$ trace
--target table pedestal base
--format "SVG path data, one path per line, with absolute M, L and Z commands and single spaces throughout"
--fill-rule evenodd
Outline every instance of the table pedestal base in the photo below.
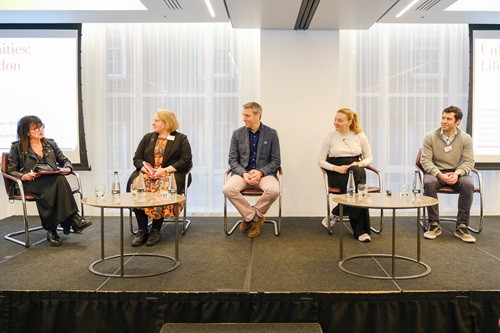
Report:
M 180 265 L 180 262 L 173 257 L 165 255 L 156 254 L 136 253 L 128 253 L 130 254 L 116 255 L 110 256 L 103 259 L 98 260 L 94 262 L 89 266 L 89 270 L 93 273 L 101 276 L 110 277 L 126 277 L 130 278 L 141 277 L 146 277 L 158 275 L 166 273 L 175 269 Z M 158 272 L 146 274 L 121 274 L 124 272 L 120 272 L 121 268 L 117 268 L 118 273 L 114 274 L 106 273 L 98 271 L 94 266 L 105 261 L 110 260 L 115 258 L 132 257 L 136 257 L 138 256 L 144 256 L 164 258 L 173 262 L 173 265 L 169 267 Z
M 338 267 L 345 272 L 353 275 L 363 277 L 375 279 L 390 280 L 408 279 L 412 279 L 422 277 L 428 275 L 431 271 L 430 266 L 423 262 L 415 259 L 399 255 L 395 255 L 387 254 L 361 254 L 359 255 L 355 255 L 345 258 L 338 262 Z M 400 259 L 416 263 L 426 268 L 424 272 L 420 274 L 403 276 L 392 276 L 388 275 L 384 276 L 375 275 L 371 275 L 354 272 L 344 267 L 343 264 L 348 261 L 354 259 L 363 257 L 372 258 L 383 258 Z

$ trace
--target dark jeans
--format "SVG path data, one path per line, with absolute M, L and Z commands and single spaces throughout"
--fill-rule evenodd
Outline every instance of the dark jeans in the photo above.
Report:
M 436 177 L 429 174 L 424 174 L 424 190 L 423 194 L 437 199 L 437 193 L 438 189 L 444 186 L 447 186 L 452 188 L 459 193 L 457 220 L 457 226 L 461 224 L 469 225 L 470 211 L 472 206 L 474 186 L 471 175 L 464 176 L 460 176 L 456 184 L 450 185 L 443 182 Z M 439 222 L 439 205 L 428 206 L 427 209 L 430 223 L 435 222 Z

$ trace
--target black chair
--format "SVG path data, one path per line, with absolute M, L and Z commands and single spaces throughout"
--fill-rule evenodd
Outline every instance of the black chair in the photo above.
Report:
M 274 228 L 274 232 L 276 236 L 279 236 L 281 232 L 282 210 L 282 201 L 283 179 L 283 172 L 281 166 L 278 171 L 279 191 L 278 203 L 279 201 L 278 223 L 274 220 L 266 219 L 263 223 L 269 223 L 273 224 Z M 238 220 L 228 232 L 227 219 L 227 199 L 224 195 L 224 230 L 227 235 L 231 235 L 243 220 Z M 260 196 L 264 193 L 261 189 L 255 188 L 248 189 L 243 189 L 240 193 L 244 196 Z M 229 178 L 231 173 L 231 169 L 228 169 L 224 174 L 224 185 Z
M 328 176 L 326 170 L 320 167 L 323 175 L 326 193 L 327 213 L 326 217 L 328 220 L 331 213 L 330 204 L 330 195 L 341 194 L 342 191 L 340 187 L 333 187 L 329 185 L 328 180 Z M 382 193 L 382 176 L 381 172 L 377 169 L 371 166 L 366 166 L 365 170 L 372 172 L 376 176 L 377 182 L 376 184 L 368 184 L 368 193 Z M 381 210 L 380 219 L 380 224 L 379 229 L 377 229 L 370 227 L 372 231 L 378 234 L 382 233 L 383 227 L 383 210 Z M 333 232 L 330 225 L 328 225 L 328 231 L 331 235 Z M 344 216 L 344 221 L 342 222 L 348 221 L 348 216 Z
M 27 248 L 31 245 L 35 245 L 46 240 L 46 237 L 30 245 L 29 232 L 43 229 L 43 227 L 39 226 L 31 228 L 29 226 L 26 202 L 33 202 L 36 200 L 33 195 L 24 191 L 23 183 L 21 179 L 12 176 L 7 174 L 9 153 L 3 152 L 2 157 L 1 170 L 4 181 L 6 192 L 9 197 L 9 201 L 13 203 L 16 201 L 21 201 L 23 208 L 23 212 L 24 230 L 12 232 L 3 237 L 8 240 L 24 246 Z M 79 176 L 76 172 L 69 173 L 76 178 L 76 185 L 71 188 L 73 194 L 79 194 L 80 198 L 81 212 L 82 217 L 84 218 L 84 207 L 81 201 L 83 197 L 83 193 Z M 12 237 L 25 234 L 24 242 Z
M 192 165 L 185 175 L 185 184 L 183 194 L 186 198 L 185 200 L 182 219 L 178 221 L 182 222 L 182 227 L 181 234 L 184 236 L 191 223 L 191 222 L 187 217 L 188 190 L 191 182 L 191 172 L 193 167 Z M 130 193 L 130 188 L 133 181 L 138 176 L 138 172 L 134 171 L 129 178 L 128 183 L 127 181 L 126 191 Z M 135 235 L 137 232 L 137 230 L 134 230 L 133 223 L 133 215 L 131 209 L 129 213 L 129 218 L 130 232 Z M 165 222 L 175 222 L 168 219 L 164 219 Z M 149 225 L 150 226 L 152 222 L 150 222 Z
M 469 230 L 477 234 L 481 232 L 483 227 L 483 184 L 482 175 L 477 169 L 473 168 L 470 173 L 473 177 L 474 187 L 473 193 L 479 195 L 480 211 L 480 218 L 478 228 L 476 229 L 468 225 Z M 424 170 L 421 164 L 422 149 L 419 148 L 416 159 L 415 164 L 416 170 L 415 172 L 420 179 L 422 185 L 423 184 L 424 174 Z M 438 190 L 438 194 L 460 194 L 451 187 L 443 186 Z M 420 222 L 421 225 L 424 230 L 428 230 L 428 220 L 426 217 L 426 211 L 424 208 L 423 216 Z M 445 221 L 457 222 L 456 218 L 441 218 L 440 216 L 440 220 Z

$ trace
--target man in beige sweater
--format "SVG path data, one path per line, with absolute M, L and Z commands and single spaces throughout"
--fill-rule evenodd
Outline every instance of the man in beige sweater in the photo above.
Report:
M 441 127 L 426 134 L 423 144 L 421 162 L 425 172 L 424 179 L 424 195 L 437 198 L 437 190 L 443 186 L 449 186 L 459 192 L 457 222 L 454 234 L 465 242 L 471 243 L 475 242 L 475 238 L 468 231 L 470 212 L 472 204 L 474 184 L 469 174 L 474 166 L 473 144 L 471 136 L 457 128 L 463 116 L 462 111 L 457 107 L 451 106 L 443 110 L 441 120 Z M 441 228 L 439 220 L 439 205 L 427 207 L 429 217 L 430 227 L 424 234 L 425 239 L 434 239 L 441 234 Z

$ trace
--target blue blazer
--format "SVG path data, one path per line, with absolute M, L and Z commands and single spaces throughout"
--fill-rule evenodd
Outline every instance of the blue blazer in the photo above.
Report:
M 271 175 L 275 176 L 281 165 L 279 137 L 278 139 L 277 131 L 261 123 L 259 139 L 257 150 L 256 168 L 263 173 L 263 176 Z M 242 175 L 247 172 L 246 168 L 249 163 L 250 153 L 250 149 L 248 129 L 244 126 L 235 130 L 232 135 L 228 162 L 233 174 Z

